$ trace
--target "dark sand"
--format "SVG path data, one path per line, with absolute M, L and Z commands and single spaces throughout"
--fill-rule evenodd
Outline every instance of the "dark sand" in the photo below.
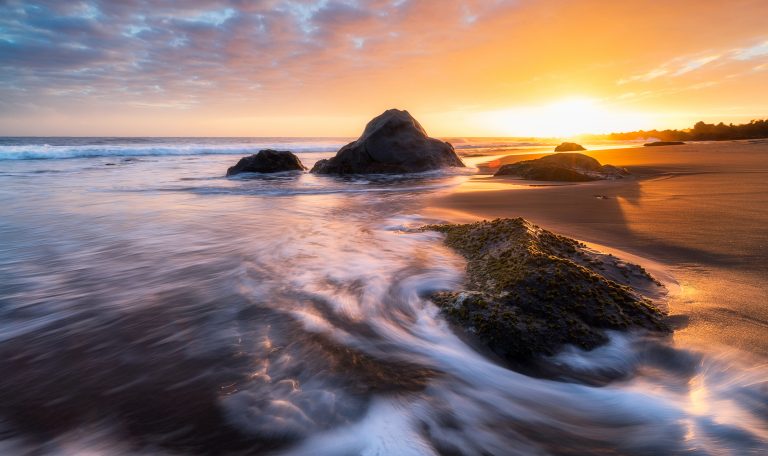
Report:
M 678 282 L 669 303 L 671 315 L 686 315 L 687 325 L 675 333 L 676 338 L 694 344 L 723 344 L 768 357 L 768 185 L 768 141 L 698 143 L 679 146 L 606 150 L 587 152 L 602 162 L 627 167 L 634 176 L 627 180 L 558 185 L 483 175 L 474 176 L 456 191 L 438 196 L 431 203 L 435 216 L 457 222 L 485 218 L 521 216 L 556 232 L 639 256 L 661 264 Z M 491 168 L 519 160 L 535 158 L 542 155 L 516 155 L 492 161 Z

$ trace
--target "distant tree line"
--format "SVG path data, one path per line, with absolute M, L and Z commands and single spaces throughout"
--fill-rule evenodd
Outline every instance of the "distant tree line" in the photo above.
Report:
M 601 137 L 614 140 L 631 140 L 655 138 L 664 141 L 683 141 L 751 139 L 768 138 L 768 119 L 762 120 L 753 120 L 748 123 L 736 125 L 732 123 L 727 125 L 721 122 L 717 124 L 708 124 L 702 121 L 695 124 L 692 129 L 680 130 L 655 130 L 618 133 L 610 133 Z

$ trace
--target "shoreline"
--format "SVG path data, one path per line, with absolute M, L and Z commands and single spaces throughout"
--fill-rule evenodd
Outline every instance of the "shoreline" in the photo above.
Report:
M 538 182 L 477 174 L 455 189 L 430 198 L 426 215 L 453 223 L 464 223 L 483 219 L 522 217 L 546 229 L 581 241 L 602 251 L 642 265 L 667 285 L 669 312 L 681 325 L 675 333 L 675 339 L 698 345 L 720 344 L 768 358 L 768 344 L 763 335 L 768 328 L 768 292 L 763 284 L 768 275 L 768 247 L 759 234 L 768 221 L 768 144 L 745 141 L 586 151 L 602 163 L 627 167 L 633 175 L 631 179 L 568 184 Z M 530 153 L 493 158 L 499 165 L 536 157 Z
M 501 267 L 486 271 L 489 278 L 525 279 L 522 291 L 510 280 L 492 290 L 485 282 L 466 288 L 468 260 L 437 233 L 413 232 L 425 223 L 430 202 L 448 218 L 526 215 L 539 225 L 582 240 L 568 230 L 593 231 L 591 248 L 620 257 L 601 260 L 590 254 L 573 257 L 556 236 L 532 237 L 553 249 L 534 249 L 534 258 L 574 260 L 663 296 L 663 291 L 641 280 L 623 261 L 647 264 L 626 252 L 649 252 L 660 240 L 638 237 L 648 220 L 673 220 L 686 196 L 675 190 L 671 215 L 654 205 L 665 192 L 656 187 L 685 179 L 710 179 L 712 174 L 589 185 L 541 186 L 471 175 L 472 169 L 422 174 L 341 178 L 305 173 L 227 179 L 223 172 L 234 163 L 232 155 L 217 154 L 124 161 L 104 158 L 3 162 L 1 200 L 8 216 L 0 220 L 0 268 L 5 274 L 1 368 L 8 373 L 0 382 L 5 395 L 3 422 L 9 451 L 23 453 L 77 442 L 84 428 L 106 438 L 95 443 L 108 452 L 151 445 L 165 451 L 207 453 L 235 452 L 360 453 L 367 440 L 414 438 L 426 452 L 453 452 L 452 441 L 473 453 L 502 453 L 510 447 L 557 453 L 565 442 L 573 442 L 573 452 L 676 453 L 696 450 L 749 452 L 768 441 L 763 422 L 766 370 L 756 355 L 679 342 L 692 332 L 688 328 L 658 337 L 610 325 L 622 315 L 605 306 L 608 297 L 586 277 L 557 266 L 551 273 L 507 275 Z M 543 348 L 556 341 L 560 347 L 543 361 L 521 367 L 466 334 L 467 326 L 453 326 L 430 297 L 436 290 L 464 290 L 502 299 L 517 290 L 529 303 L 519 319 L 474 309 L 473 317 L 491 316 L 504 339 L 523 348 Z M 704 329 L 740 336 L 744 327 L 758 334 L 760 314 L 720 303 L 730 313 L 697 311 L 701 340 L 718 340 Z M 675 316 L 706 301 L 682 280 Z M 729 294 L 747 303 L 750 296 L 736 296 L 732 278 L 717 283 L 686 265 L 693 280 L 705 278 L 717 298 L 727 282 Z M 604 340 L 579 335 L 595 323 L 607 326 Z M 506 246 L 505 265 L 512 266 L 527 253 Z M 661 429 L 669 432 L 649 449 L 647 436 Z M 305 165 L 328 157 L 326 152 L 304 154 Z M 579 313 L 594 297 L 601 312 Z M 449 208 L 455 198 L 467 198 L 466 206 Z M 708 231 L 706 242 L 718 244 L 724 241 Z M 701 252 L 695 241 L 682 253 Z M 639 445 L 626 444 L 629 429 Z M 594 198 L 597 188 L 610 199 Z M 719 200 L 730 208 L 734 197 Z M 425 434 L 425 418 L 434 434 Z

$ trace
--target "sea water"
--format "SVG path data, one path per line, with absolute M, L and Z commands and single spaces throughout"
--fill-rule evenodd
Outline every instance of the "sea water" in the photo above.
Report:
M 512 370 L 451 328 L 428 298 L 433 291 L 458 288 L 463 280 L 465 261 L 442 244 L 441 235 L 413 229 L 434 221 L 423 217 L 427 197 L 450 190 L 470 177 L 472 168 L 401 176 L 319 176 L 306 173 L 225 177 L 226 169 L 242 156 L 267 147 L 294 150 L 306 166 L 332 155 L 346 138 L 7 138 L 0 141 L 0 454 L 191 454 L 402 455 L 415 454 L 763 454 L 768 444 L 768 371 L 739 353 L 696 350 L 642 334 L 611 334 L 611 343 L 588 353 L 571 347 L 544 361 L 553 367 L 546 376 Z M 486 151 L 501 147 L 544 147 L 540 144 L 502 140 L 466 140 L 458 148 Z

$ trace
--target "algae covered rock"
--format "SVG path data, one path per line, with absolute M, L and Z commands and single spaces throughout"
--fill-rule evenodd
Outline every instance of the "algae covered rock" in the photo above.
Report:
M 446 233 L 445 243 L 467 258 L 467 278 L 464 290 L 436 293 L 431 297 L 450 321 L 476 337 L 498 355 L 510 361 L 524 361 L 540 355 L 550 355 L 567 343 L 589 350 L 608 341 L 604 329 L 625 330 L 633 328 L 664 332 L 669 331 L 663 312 L 639 292 L 661 291 L 663 287 L 641 267 L 623 262 L 613 256 L 597 253 L 579 242 L 542 229 L 520 218 L 488 221 L 459 225 L 428 225 L 421 229 Z
M 533 180 L 581 182 L 608 179 L 617 179 L 629 174 L 626 169 L 610 165 L 601 165 L 599 161 L 587 155 L 578 153 L 555 153 L 538 159 L 522 161 L 504 165 L 496 172 L 495 176 L 511 175 Z
M 555 152 L 563 152 L 578 151 L 582 151 L 587 150 L 581 145 L 576 143 L 570 142 L 564 142 L 555 147 Z

